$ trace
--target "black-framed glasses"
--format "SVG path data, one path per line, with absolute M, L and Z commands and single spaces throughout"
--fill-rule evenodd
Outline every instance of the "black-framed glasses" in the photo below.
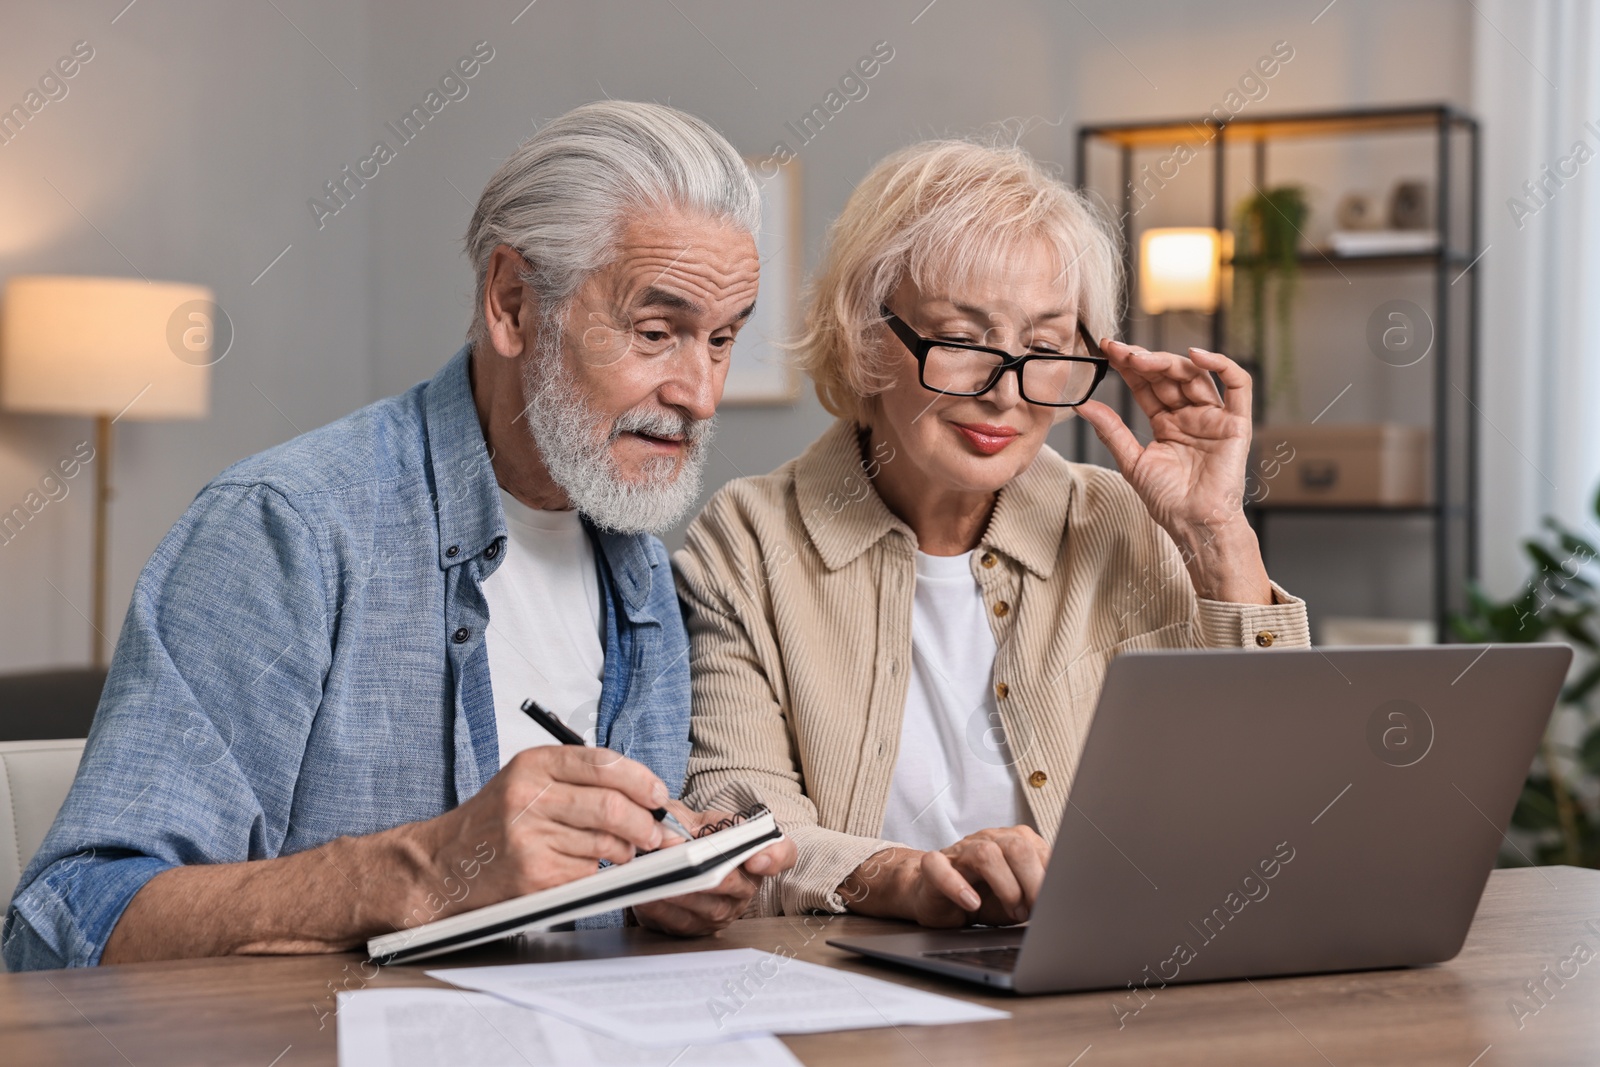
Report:
M 887 325 L 918 360 L 920 385 L 933 392 L 956 396 L 980 396 L 992 389 L 1006 371 L 1016 371 L 1021 399 L 1037 405 L 1055 407 L 1076 407 L 1088 400 L 1105 375 L 1110 364 L 1080 318 L 1077 322 L 1077 333 L 1086 345 L 1087 357 L 1064 353 L 1026 353 L 1016 357 L 1003 350 L 959 342 L 921 337 L 884 304 L 879 308 Z

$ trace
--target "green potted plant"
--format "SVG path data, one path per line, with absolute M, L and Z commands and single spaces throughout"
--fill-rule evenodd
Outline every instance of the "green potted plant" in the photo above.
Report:
M 1493 601 L 1476 584 L 1469 588 L 1469 609 L 1453 619 L 1455 634 L 1470 642 L 1512 643 L 1565 638 L 1577 646 L 1579 654 L 1571 677 L 1562 692 L 1552 724 L 1513 815 L 1512 825 L 1530 835 L 1535 855 L 1526 857 L 1513 850 L 1505 859 L 1512 866 L 1532 860 L 1537 863 L 1600 867 L 1600 731 L 1594 705 L 1600 682 L 1600 590 L 1595 566 L 1600 548 L 1554 519 L 1545 519 L 1546 535 L 1523 545 L 1536 570 L 1516 596 L 1506 601 Z M 1578 744 L 1566 746 L 1555 741 L 1556 725 L 1564 716 L 1577 721 Z M 1600 495 L 1593 501 L 1596 518 L 1600 521 Z
M 1235 217 L 1235 307 L 1241 321 L 1249 324 L 1247 347 L 1267 374 L 1269 395 L 1273 400 L 1286 402 L 1292 414 L 1299 416 L 1299 398 L 1293 343 L 1293 303 L 1299 276 L 1299 241 L 1310 210 L 1305 190 L 1299 185 L 1286 185 L 1267 190 L 1258 190 L 1239 205 Z M 1267 311 L 1269 284 L 1275 308 L 1276 357 L 1268 362 Z

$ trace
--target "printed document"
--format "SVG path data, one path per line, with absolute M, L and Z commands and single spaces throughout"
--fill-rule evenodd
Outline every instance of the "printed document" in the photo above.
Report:
M 752 949 L 683 952 L 602 959 L 431 970 L 428 975 L 460 987 L 487 993 L 548 1012 L 613 1038 L 663 1047 L 708 1043 L 754 1033 L 801 1033 L 907 1025 L 932 1025 L 1009 1018 L 1009 1013 L 874 978 Z
M 367 989 L 339 994 L 337 1020 L 340 1067 L 519 1067 L 745 1067 L 800 1067 L 800 1063 L 776 1037 L 766 1036 L 691 1048 L 644 1047 L 620 1041 L 495 997 L 451 989 Z

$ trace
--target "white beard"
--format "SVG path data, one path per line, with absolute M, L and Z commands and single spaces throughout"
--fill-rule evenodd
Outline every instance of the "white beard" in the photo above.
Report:
M 629 410 L 614 420 L 590 407 L 578 382 L 563 364 L 559 330 L 545 324 L 537 350 L 523 367 L 523 414 L 547 472 L 568 497 L 573 507 L 602 529 L 619 533 L 661 533 L 675 525 L 698 498 L 706 452 L 712 436 L 714 420 L 692 420 L 681 414 L 658 410 Z M 645 461 L 635 481 L 625 477 L 611 451 L 614 441 L 627 431 L 684 438 L 681 458 L 659 457 Z

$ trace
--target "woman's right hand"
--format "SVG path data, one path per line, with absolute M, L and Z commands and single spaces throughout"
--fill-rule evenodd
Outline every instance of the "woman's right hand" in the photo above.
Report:
M 1017 826 L 981 830 L 943 849 L 926 852 L 903 848 L 886 849 L 866 859 L 838 889 L 855 913 L 874 916 L 909 919 L 927 927 L 954 927 L 968 924 L 1007 925 L 1026 921 L 1034 907 L 1050 854 L 1049 847 L 1031 827 Z

